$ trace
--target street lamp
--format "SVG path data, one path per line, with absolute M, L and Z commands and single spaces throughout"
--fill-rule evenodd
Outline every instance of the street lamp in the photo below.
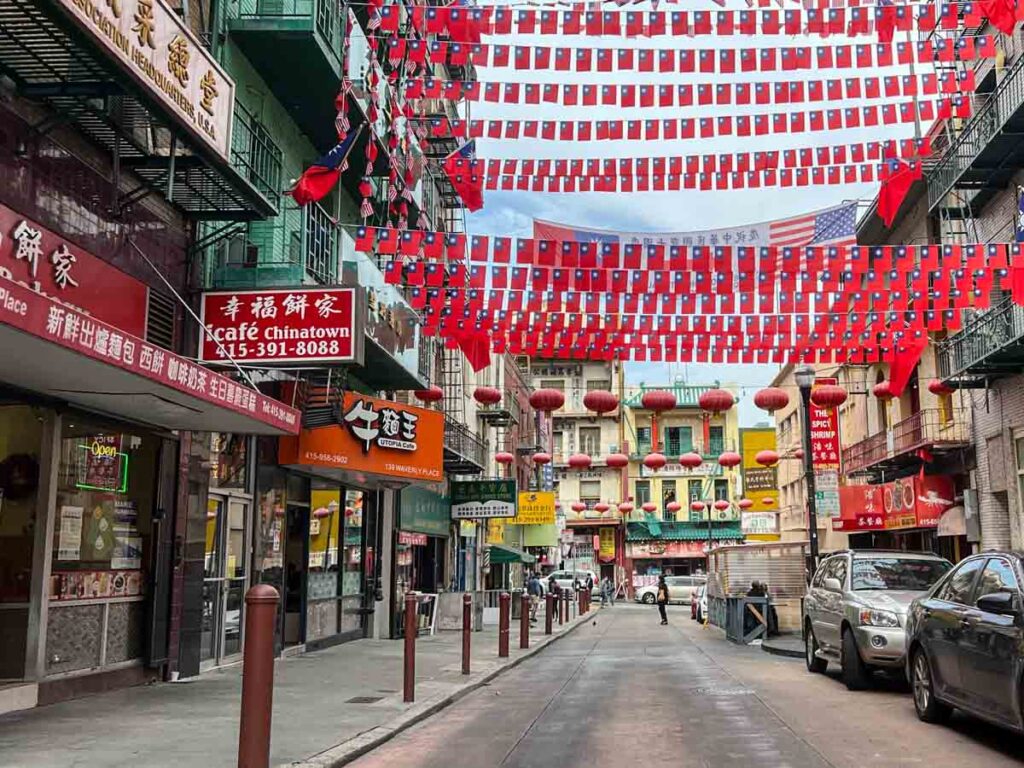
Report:
M 794 376 L 800 392 L 803 409 L 804 478 L 807 492 L 807 517 L 810 552 L 808 567 L 809 580 L 814 575 L 818 557 L 818 538 L 815 497 L 816 492 L 813 469 L 811 429 L 811 392 L 815 379 L 815 370 L 809 366 L 803 366 L 795 370 Z

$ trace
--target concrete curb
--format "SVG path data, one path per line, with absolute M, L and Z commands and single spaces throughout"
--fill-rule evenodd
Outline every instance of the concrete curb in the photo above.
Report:
M 284 764 L 278 768 L 337 768 L 348 764 L 390 740 L 405 730 L 437 713 L 472 692 L 484 686 L 503 673 L 517 666 L 572 632 L 581 625 L 596 618 L 595 608 L 589 613 L 575 618 L 563 631 L 538 644 L 531 643 L 531 648 L 506 663 L 477 677 L 471 677 L 470 681 L 450 693 L 415 703 L 412 707 L 388 725 L 375 727 L 305 760 Z
M 762 641 L 761 648 L 764 652 L 774 655 L 791 658 L 803 659 L 804 655 L 804 650 L 801 643 L 800 647 L 790 647 L 785 641 L 798 636 L 794 635 L 786 636 L 785 636 Z

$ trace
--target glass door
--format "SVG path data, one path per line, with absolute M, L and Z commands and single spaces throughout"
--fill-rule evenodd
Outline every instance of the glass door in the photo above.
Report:
M 211 495 L 208 500 L 204 568 L 201 660 L 205 666 L 215 666 L 234 660 L 242 651 L 242 638 L 244 595 L 249 582 L 247 568 L 249 500 L 230 496 Z

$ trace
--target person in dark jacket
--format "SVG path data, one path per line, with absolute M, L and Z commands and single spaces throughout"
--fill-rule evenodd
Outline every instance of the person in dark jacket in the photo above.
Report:
M 669 601 L 669 590 L 666 582 L 664 576 L 659 576 L 656 601 L 661 617 L 661 625 L 668 625 L 666 607 Z

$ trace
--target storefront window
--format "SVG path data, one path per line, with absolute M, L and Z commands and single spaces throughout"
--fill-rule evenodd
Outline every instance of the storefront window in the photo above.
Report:
M 210 488 L 247 490 L 248 437 L 231 433 L 219 433 L 215 432 L 210 434 L 211 445 L 210 468 Z
M 99 666 L 101 648 L 106 646 L 104 656 L 108 663 L 141 657 L 145 613 L 143 604 L 151 545 L 154 497 L 156 493 L 159 440 L 143 432 L 121 432 L 68 417 L 63 426 L 58 477 L 48 635 L 55 641 L 48 644 L 49 673 Z M 86 616 L 80 611 L 56 609 L 57 602 L 113 603 L 117 606 L 98 608 Z M 92 637 L 97 631 L 105 636 Z
M 0 519 L 0 625 L 6 630 L 0 633 L 0 678 L 19 679 L 24 675 L 24 650 L 27 630 L 34 541 L 34 526 L 39 476 L 39 459 L 43 422 L 39 411 L 27 406 L 5 406 L 0 408 Z
M 373 548 L 367 548 L 364 558 L 364 546 L 365 492 L 356 490 L 347 490 L 345 498 L 343 536 L 342 585 L 342 609 L 341 632 L 356 630 L 362 628 L 362 600 L 364 567 L 367 577 L 373 573 Z

